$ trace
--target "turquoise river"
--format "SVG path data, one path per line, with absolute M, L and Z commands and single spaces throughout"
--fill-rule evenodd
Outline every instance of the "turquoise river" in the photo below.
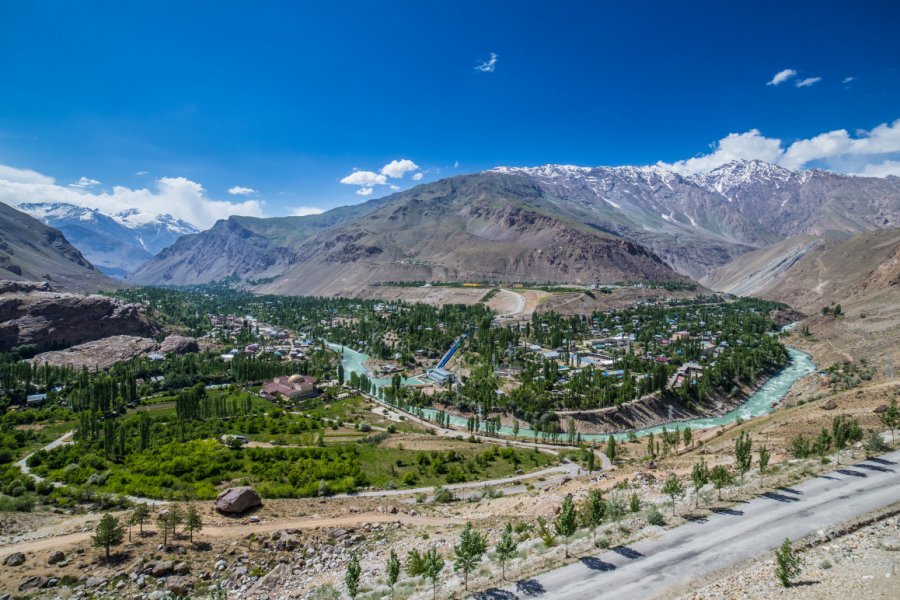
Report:
M 711 428 L 729 424 L 740 418 L 744 420 L 769 413 L 775 405 L 782 399 L 797 380 L 815 370 L 815 365 L 809 355 L 793 348 L 788 348 L 791 363 L 766 382 L 739 407 L 718 417 L 704 418 L 681 421 L 667 425 L 670 429 L 675 425 L 681 428 L 702 429 Z M 339 345 L 328 343 L 329 348 L 342 354 L 342 363 L 347 376 L 352 372 L 369 375 L 365 365 L 369 357 L 365 354 Z M 663 429 L 662 425 L 634 431 L 636 435 L 641 436 L 659 432 Z M 604 440 L 608 438 L 608 434 L 582 434 L 581 439 L 585 441 Z M 465 427 L 467 422 L 466 418 L 450 415 L 450 421 L 453 426 Z M 532 429 L 520 428 L 518 432 L 518 438 L 538 437 Z M 370 380 L 381 386 L 390 384 L 390 378 L 374 378 L 370 376 Z M 423 382 L 416 378 L 403 378 L 403 385 L 419 385 Z M 422 409 L 426 419 L 434 420 L 437 412 L 433 409 Z M 500 427 L 500 434 L 512 436 L 511 427 Z M 621 440 L 627 438 L 627 433 L 618 433 L 616 437 Z

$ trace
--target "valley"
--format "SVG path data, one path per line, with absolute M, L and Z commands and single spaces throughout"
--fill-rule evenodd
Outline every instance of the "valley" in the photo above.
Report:
M 731 582 L 721 568 L 741 568 L 733 551 L 714 563 L 671 553 L 667 540 L 689 535 L 698 522 L 721 537 L 773 515 L 764 508 L 785 489 L 814 488 L 851 460 L 862 470 L 896 446 L 898 383 L 892 376 L 900 341 L 895 181 L 801 171 L 739 160 L 702 175 L 681 175 L 659 167 L 575 167 L 501 168 L 426 184 L 384 198 L 303 217 L 232 217 L 155 247 L 146 261 L 105 276 L 59 232 L 11 208 L 9 255 L 13 280 L 0 283 L 0 542 L 0 594 L 110 597 L 339 598 L 354 560 L 361 565 L 361 598 L 456 598 L 466 588 L 485 597 L 582 596 L 582 580 L 627 591 L 630 574 L 665 560 L 703 576 L 709 595 Z M 821 523 L 839 529 L 852 518 L 891 532 L 894 507 L 873 489 L 872 506 L 823 512 Z M 462 540 L 476 537 L 485 545 L 470 571 L 459 566 Z M 45 232 L 40 262 L 25 262 L 27 231 Z M 763 525 L 739 559 L 751 559 L 772 544 Z M 34 214 L 65 216 L 61 207 L 29 206 Z M 431 579 L 423 564 L 453 559 Z M 95 540 L 110 526 L 110 558 Z M 100 213 L 84 213 L 79 224 L 106 223 Z M 685 582 L 676 578 L 657 585 L 681 593 Z M 400 568 L 393 585 L 388 577 L 392 555 Z M 50 220 L 81 241 L 71 223 Z

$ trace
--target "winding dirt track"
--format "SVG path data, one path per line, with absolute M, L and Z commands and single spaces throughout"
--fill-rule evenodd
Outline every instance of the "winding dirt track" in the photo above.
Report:
M 402 514 L 370 513 L 360 513 L 345 516 L 324 518 L 312 517 L 298 517 L 269 520 L 255 524 L 247 524 L 242 521 L 227 525 L 205 525 L 202 531 L 203 538 L 240 538 L 252 533 L 269 533 L 282 529 L 304 529 L 360 526 L 367 523 L 400 523 L 404 525 L 441 527 L 449 525 L 463 524 L 464 519 L 417 516 Z M 0 561 L 12 552 L 32 553 L 63 548 L 87 542 L 94 532 L 77 532 L 68 534 L 18 542 L 0 548 Z

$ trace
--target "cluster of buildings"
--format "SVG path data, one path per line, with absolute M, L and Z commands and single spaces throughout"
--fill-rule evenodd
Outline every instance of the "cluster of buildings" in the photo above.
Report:
M 319 392 L 317 385 L 317 379 L 314 377 L 296 374 L 294 375 L 276 377 L 271 381 L 263 385 L 260 391 L 260 397 L 269 400 L 274 400 L 279 399 L 293 401 L 299 400 L 305 398 L 317 396 Z

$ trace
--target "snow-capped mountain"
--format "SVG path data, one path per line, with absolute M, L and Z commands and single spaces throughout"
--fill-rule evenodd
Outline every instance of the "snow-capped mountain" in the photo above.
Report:
M 735 161 L 701 175 L 683 175 L 660 166 L 585 167 L 553 165 L 526 168 L 508 167 L 431 182 L 350 208 L 334 209 L 317 216 L 271 219 L 231 218 L 200 234 L 186 237 L 142 266 L 130 279 L 148 284 L 188 284 L 235 276 L 246 280 L 273 279 L 260 290 L 268 292 L 307 294 L 357 294 L 368 284 L 386 281 L 449 280 L 599 282 L 629 279 L 671 279 L 673 270 L 698 280 L 736 257 L 800 234 L 844 239 L 863 232 L 900 226 L 900 178 L 855 177 L 820 171 L 794 171 L 758 161 Z
M 900 226 L 900 178 L 855 177 L 819 170 L 795 171 L 765 162 L 740 160 L 727 163 L 703 174 L 683 175 L 659 166 L 585 167 L 554 165 L 535 167 L 499 167 L 488 172 L 527 178 L 537 185 L 556 209 L 593 227 L 639 242 L 653 250 L 678 271 L 697 278 L 736 255 L 800 234 L 821 235 L 845 238 L 871 229 Z
M 96 209 L 87 208 L 65 203 L 36 202 L 19 204 L 18 208 L 48 225 L 60 230 L 73 245 L 80 249 L 84 256 L 105 273 L 119 277 L 123 277 L 173 243 L 183 235 L 197 233 L 198 229 L 191 224 L 167 214 L 161 215 L 152 215 L 133 209 L 110 214 L 105 214 Z

